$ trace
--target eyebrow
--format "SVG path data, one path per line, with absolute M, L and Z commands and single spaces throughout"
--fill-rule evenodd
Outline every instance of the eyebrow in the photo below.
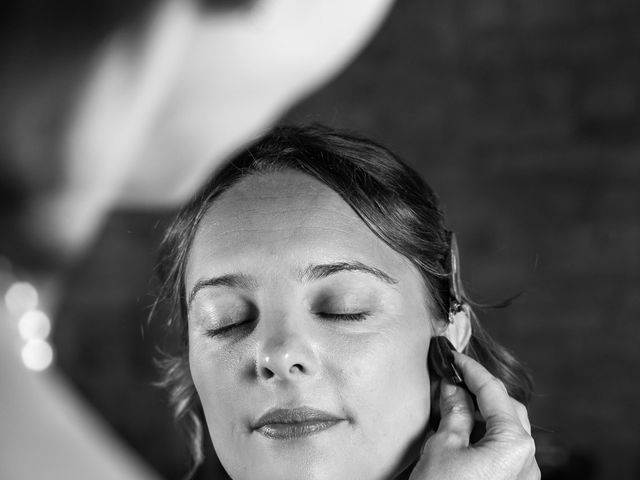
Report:
M 321 279 L 337 273 L 349 271 L 365 273 L 372 275 L 385 282 L 392 285 L 397 284 L 399 280 L 397 280 L 376 267 L 369 266 L 357 261 L 352 262 L 341 262 L 326 264 L 310 265 L 302 272 L 301 279 L 304 281 L 308 281 Z
M 255 289 L 257 285 L 256 281 L 253 278 L 243 274 L 228 274 L 218 277 L 200 279 L 198 281 L 190 292 L 187 304 L 188 309 L 189 309 L 197 293 L 201 290 L 208 287 L 222 287 L 248 289 Z
M 394 285 L 398 283 L 397 280 L 376 267 L 369 266 L 357 261 L 352 262 L 339 262 L 327 264 L 316 264 L 310 265 L 303 270 L 299 278 L 302 281 L 310 281 L 322 279 L 341 272 L 359 272 L 371 275 L 389 284 Z M 208 287 L 222 287 L 244 289 L 253 289 L 257 288 L 257 283 L 255 279 L 244 274 L 227 274 L 219 277 L 205 278 L 198 280 L 188 296 L 187 308 L 190 309 L 192 303 L 197 293 L 201 290 Z

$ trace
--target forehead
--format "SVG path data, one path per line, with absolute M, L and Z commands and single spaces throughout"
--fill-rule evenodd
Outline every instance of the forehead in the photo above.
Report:
M 389 274 L 399 275 L 415 269 L 407 259 L 393 250 L 376 236 L 349 205 L 334 191 L 319 181 L 301 172 L 284 171 L 276 173 L 252 175 L 242 180 L 217 198 L 206 213 L 198 228 L 190 252 L 186 278 L 187 288 L 203 276 L 231 273 L 241 271 L 251 274 L 260 269 L 270 269 L 280 274 L 294 273 L 312 263 L 326 263 L 355 260 L 388 270 Z

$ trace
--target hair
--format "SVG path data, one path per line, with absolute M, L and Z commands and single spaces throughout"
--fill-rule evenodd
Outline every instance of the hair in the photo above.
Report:
M 168 229 L 162 243 L 159 270 L 161 290 L 156 304 L 169 302 L 168 328 L 180 334 L 180 350 L 176 355 L 166 356 L 159 362 L 163 375 L 162 386 L 168 388 L 175 416 L 182 424 L 189 438 L 195 467 L 203 460 L 202 444 L 204 415 L 190 374 L 188 358 L 187 295 L 185 290 L 184 277 L 191 245 L 201 220 L 211 205 L 222 193 L 248 176 L 291 170 L 302 172 L 318 180 L 339 194 L 373 232 L 384 242 L 411 261 L 418 270 L 430 294 L 429 307 L 435 319 L 446 321 L 453 302 L 452 295 L 451 234 L 446 227 L 443 214 L 436 195 L 414 170 L 386 148 L 365 138 L 316 125 L 308 127 L 277 127 L 240 153 L 215 174 L 179 213 Z M 476 316 L 471 314 L 472 336 L 464 352 L 481 363 L 504 383 L 510 395 L 522 403 L 527 404 L 532 390 L 532 381 L 526 370 L 506 349 L 495 342 L 479 323 Z M 462 291 L 462 302 L 472 304 Z

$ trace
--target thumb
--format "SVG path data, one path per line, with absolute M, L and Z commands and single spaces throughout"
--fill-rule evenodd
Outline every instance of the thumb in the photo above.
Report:
M 437 433 L 446 433 L 446 437 L 461 447 L 467 447 L 469 444 L 469 438 L 474 425 L 474 404 L 471 396 L 463 387 L 452 384 L 443 379 L 440 388 L 440 404 L 441 418 Z

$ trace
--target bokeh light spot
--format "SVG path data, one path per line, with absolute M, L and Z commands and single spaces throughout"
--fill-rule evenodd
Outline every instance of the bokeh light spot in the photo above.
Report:
M 13 315 L 18 316 L 29 310 L 32 310 L 36 308 L 38 304 L 38 293 L 34 286 L 27 282 L 16 282 L 10 286 L 5 295 L 5 303 L 8 311 Z
M 29 310 L 22 315 L 18 323 L 18 329 L 21 336 L 25 341 L 39 339 L 43 340 L 47 338 L 51 330 L 51 322 L 47 314 L 39 310 Z
M 41 371 L 50 366 L 53 360 L 53 350 L 50 344 L 43 340 L 35 339 L 27 342 L 23 348 L 21 354 L 24 365 L 31 370 L 37 371 Z

